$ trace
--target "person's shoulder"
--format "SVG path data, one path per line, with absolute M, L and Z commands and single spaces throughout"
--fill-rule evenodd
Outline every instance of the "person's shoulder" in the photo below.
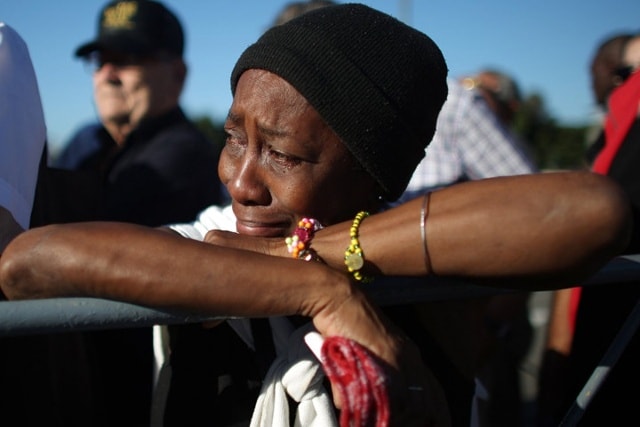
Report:
M 177 110 L 167 117 L 167 123 L 159 123 L 160 129 L 156 135 L 157 142 L 180 142 L 180 144 L 175 144 L 184 146 L 186 144 L 193 148 L 208 150 L 214 148 L 214 144 L 202 131 L 192 119 L 188 117 L 181 110 Z
M 153 151 L 160 155 L 168 155 L 184 157 L 193 157 L 200 156 L 211 159 L 216 157 L 218 151 L 214 143 L 190 120 L 185 117 L 184 119 L 174 120 L 167 124 L 162 125 L 154 131 L 150 133 L 146 133 L 146 138 L 139 134 L 135 139 L 134 145 L 143 145 L 145 151 Z
M 99 122 L 85 124 L 76 131 L 65 145 L 63 149 L 55 158 L 53 162 L 53 166 L 67 169 L 76 169 L 82 161 L 100 149 L 101 143 L 101 139 L 100 132 L 104 129 Z
M 84 143 L 88 140 L 95 141 L 98 137 L 99 132 L 104 128 L 99 122 L 91 122 L 83 125 L 73 133 L 67 145 L 71 145 L 80 143 L 80 144 Z
M 196 146 L 204 146 L 208 149 L 212 147 L 213 143 L 210 138 L 206 136 L 204 132 L 198 127 L 196 123 L 189 119 L 188 119 L 180 125 L 175 128 L 175 132 L 179 135 L 181 135 L 184 140 Z

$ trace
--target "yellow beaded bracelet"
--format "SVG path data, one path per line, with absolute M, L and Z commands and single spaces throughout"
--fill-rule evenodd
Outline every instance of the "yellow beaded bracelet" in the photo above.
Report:
M 364 265 L 365 257 L 358 239 L 358 230 L 361 223 L 369 214 L 367 211 L 360 211 L 355 217 L 352 225 L 350 229 L 350 243 L 345 252 L 344 262 L 349 272 L 352 273 L 354 278 L 358 281 L 365 283 L 373 282 L 373 277 L 364 276 L 360 271 Z

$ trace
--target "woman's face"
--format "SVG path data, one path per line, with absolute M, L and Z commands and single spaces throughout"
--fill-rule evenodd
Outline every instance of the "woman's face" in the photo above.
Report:
M 290 235 L 300 218 L 305 216 L 315 218 L 325 225 L 353 218 L 359 210 L 373 210 L 376 206 L 376 186 L 372 178 L 361 170 L 337 135 L 330 129 L 312 106 L 287 82 L 269 71 L 251 69 L 243 73 L 238 82 L 234 99 L 225 124 L 227 139 L 219 161 L 219 174 L 231 197 L 234 212 L 237 218 L 237 228 L 239 233 L 267 237 Z

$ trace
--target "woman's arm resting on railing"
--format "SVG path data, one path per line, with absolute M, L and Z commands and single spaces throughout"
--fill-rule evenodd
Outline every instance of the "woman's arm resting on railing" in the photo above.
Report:
M 485 279 L 494 286 L 504 283 L 511 287 L 514 283 L 534 289 L 567 285 L 588 277 L 625 248 L 631 228 L 629 201 L 617 185 L 607 178 L 589 173 L 577 172 L 573 173 L 549 173 L 469 182 L 432 193 L 426 227 L 426 241 L 433 274 Z M 383 246 L 376 241 L 369 242 L 366 220 L 361 231 L 361 243 L 373 260 L 380 260 L 379 269 L 386 274 L 420 274 L 426 264 L 420 247 L 413 247 L 408 253 L 414 257 L 412 261 L 401 255 L 401 250 L 380 250 Z M 419 220 L 414 208 L 413 216 L 406 219 L 414 227 L 403 235 L 387 232 L 387 237 L 400 247 L 420 237 Z M 376 238 L 382 239 L 384 235 L 384 224 L 372 221 L 367 225 L 377 226 Z
M 425 262 L 421 225 L 423 198 L 419 198 L 385 212 L 368 217 L 360 224 L 359 239 L 364 252 L 368 271 L 391 275 L 415 275 L 434 274 L 460 277 L 474 282 L 536 290 L 569 286 L 584 279 L 595 272 L 626 247 L 631 228 L 630 206 L 627 198 L 617 185 L 608 178 L 588 172 L 561 172 L 486 179 L 452 186 L 432 193 L 426 214 L 426 241 L 429 262 Z M 347 245 L 351 221 L 324 228 L 317 233 L 311 245 L 326 263 L 344 272 L 344 250 Z M 208 242 L 289 257 L 282 239 L 257 239 L 213 230 L 207 236 Z
M 390 323 L 347 276 L 320 263 L 288 259 L 221 247 L 184 238 L 173 233 L 122 223 L 81 223 L 43 227 L 25 232 L 13 241 L 0 261 L 0 284 L 10 299 L 41 298 L 60 296 L 87 296 L 118 300 L 142 305 L 174 309 L 206 314 L 255 317 L 296 314 L 312 317 L 317 330 L 325 336 L 340 336 L 355 340 L 369 349 L 387 363 L 394 373 L 393 393 L 400 396 L 392 400 L 400 405 L 407 402 L 408 385 L 418 384 L 434 396 L 441 396 L 441 392 L 420 361 L 419 353 L 411 342 Z M 393 416 L 415 418 L 415 414 L 405 414 L 412 406 L 397 408 Z

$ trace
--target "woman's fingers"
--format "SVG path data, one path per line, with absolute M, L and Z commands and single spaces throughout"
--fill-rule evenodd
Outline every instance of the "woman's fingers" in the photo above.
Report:
M 353 340 L 372 352 L 383 369 L 387 378 L 390 410 L 390 425 L 426 427 L 424 426 L 450 426 L 448 409 L 442 387 L 424 364 L 417 346 L 401 331 L 357 289 L 350 297 L 333 304 L 314 318 L 314 322 L 319 331 L 326 337 L 339 336 Z M 339 400 L 339 394 L 334 393 L 334 403 L 341 408 L 344 403 Z
M 290 256 L 287 250 L 284 238 L 263 238 L 243 235 L 233 232 L 217 230 L 211 230 L 205 235 L 204 242 L 220 246 L 232 248 L 241 249 L 268 255 L 286 257 Z

